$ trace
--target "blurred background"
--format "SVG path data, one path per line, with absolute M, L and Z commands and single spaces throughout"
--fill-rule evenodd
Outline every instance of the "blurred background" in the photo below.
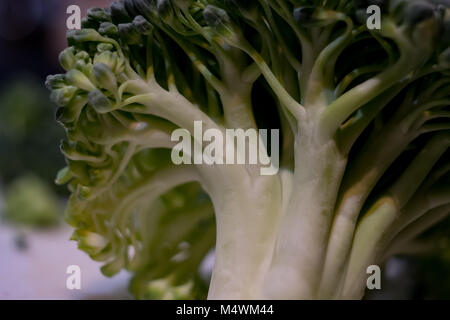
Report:
M 63 222 L 64 205 L 68 194 L 64 187 L 57 187 L 54 182 L 57 171 L 64 166 L 64 160 L 59 150 L 59 142 L 64 136 L 64 130 L 54 121 L 55 106 L 50 102 L 44 82 L 47 75 L 63 72 L 58 63 L 58 54 L 65 46 L 66 20 L 69 16 L 66 12 L 68 5 L 80 5 L 83 17 L 88 7 L 109 5 L 107 0 L 0 0 L 0 218 L 0 299 L 130 299 L 127 289 L 129 276 L 123 272 L 110 280 L 100 273 L 98 264 L 90 260 L 86 254 L 78 250 L 75 243 L 69 240 L 72 231 Z M 411 250 L 411 255 L 391 258 L 382 268 L 382 290 L 367 292 L 366 299 L 450 299 L 450 249 L 449 244 L 450 220 L 429 231 Z M 78 265 L 81 269 L 81 290 L 67 290 L 66 285 L 66 268 L 71 265 Z

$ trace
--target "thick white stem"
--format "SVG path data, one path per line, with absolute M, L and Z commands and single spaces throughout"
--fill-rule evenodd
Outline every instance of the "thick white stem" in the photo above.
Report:
M 314 130 L 303 127 L 296 141 L 295 170 L 294 185 L 286 213 L 281 223 L 270 271 L 266 279 L 265 293 L 268 298 L 285 299 L 309 299 L 316 298 L 320 277 L 325 255 L 328 234 L 332 218 L 338 189 L 345 166 L 345 159 L 339 152 L 333 139 L 321 145 L 314 138 L 314 134 L 308 135 Z
M 263 280 L 269 266 L 276 236 L 277 227 L 281 212 L 282 205 L 280 180 L 278 176 L 265 176 L 253 177 L 242 175 L 240 180 L 223 190 L 214 190 L 211 194 L 216 213 L 217 233 L 215 263 L 209 292 L 208 299 L 263 299 L 262 292 Z M 228 179 L 224 174 L 223 179 Z

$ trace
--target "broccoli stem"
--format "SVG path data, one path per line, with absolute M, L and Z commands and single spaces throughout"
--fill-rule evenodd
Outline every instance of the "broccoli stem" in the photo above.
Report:
M 290 299 L 301 298 L 309 299 L 317 297 L 317 292 L 326 251 L 326 241 L 333 215 L 337 192 L 344 170 L 346 161 L 339 151 L 334 140 L 332 140 L 325 144 L 320 144 L 306 132 L 311 132 L 313 128 L 306 128 L 302 131 L 302 125 L 296 138 L 295 167 L 291 197 L 279 229 L 273 260 L 267 279 L 265 293 L 270 297 L 274 297 Z M 297 283 L 299 286 L 290 286 L 289 283 Z M 292 251 L 298 253 L 293 255 Z
M 221 177 L 225 182 L 224 186 L 210 192 L 216 214 L 217 233 L 215 257 L 215 263 L 209 291 L 208 299 L 263 299 L 263 284 L 272 259 L 272 255 L 277 233 L 277 226 L 282 215 L 282 205 L 281 184 L 278 176 L 265 176 L 253 177 L 242 175 L 239 180 L 231 181 L 229 186 L 226 182 L 229 172 L 225 171 Z

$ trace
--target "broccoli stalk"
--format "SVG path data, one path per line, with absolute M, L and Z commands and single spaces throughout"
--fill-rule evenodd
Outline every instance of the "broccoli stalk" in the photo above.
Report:
M 72 194 L 66 212 L 68 223 L 75 228 L 73 239 L 95 260 L 106 262 L 101 271 L 110 277 L 124 268 L 135 274 L 130 286 L 137 298 L 204 298 L 205 290 L 197 270 L 205 255 L 215 246 L 215 262 L 208 299 L 272 299 L 361 298 L 364 292 L 367 266 L 383 262 L 390 254 L 401 252 L 411 240 L 450 213 L 448 146 L 450 142 L 450 62 L 449 35 L 450 9 L 447 2 L 426 0 L 357 1 L 273 0 L 244 1 L 228 0 L 123 0 L 112 3 L 111 8 L 89 10 L 82 29 L 68 32 L 68 48 L 61 53 L 60 62 L 67 73 L 48 77 L 47 83 L 54 101 L 60 105 L 56 115 L 67 131 L 67 140 L 60 145 L 69 165 L 58 174 L 57 183 L 67 183 Z M 281 168 L 276 175 L 260 175 L 260 165 L 173 164 L 169 155 L 175 145 L 170 134 L 179 127 L 194 135 L 194 121 L 202 121 L 203 129 L 259 129 L 266 124 L 281 130 Z M 366 8 L 372 4 L 380 5 L 383 13 L 380 31 L 366 28 Z M 270 148 L 262 148 L 267 158 Z

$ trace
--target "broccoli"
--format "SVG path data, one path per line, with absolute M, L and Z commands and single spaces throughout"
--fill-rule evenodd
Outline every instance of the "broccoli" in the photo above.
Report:
M 65 128 L 68 138 L 60 145 L 68 165 L 56 176 L 59 184 L 67 183 L 71 194 L 66 212 L 67 222 L 75 228 L 73 238 L 92 259 L 105 262 L 101 271 L 110 277 L 125 268 L 134 274 L 130 288 L 137 298 L 161 299 L 200 298 L 219 299 L 358 299 L 363 296 L 367 278 L 366 269 L 405 249 L 410 240 L 450 214 L 449 154 L 450 136 L 450 7 L 448 1 L 422 0 L 361 1 L 335 0 L 121 0 L 104 9 L 90 8 L 80 30 L 68 31 L 68 47 L 60 54 L 60 62 L 66 73 L 47 77 L 52 99 L 60 106 L 55 117 Z M 195 121 L 201 121 L 204 129 L 280 129 L 280 170 L 274 175 L 260 175 L 260 165 L 174 164 L 171 160 L 172 132 L 179 128 L 193 134 Z M 215 247 L 215 263 L 209 288 L 203 284 L 197 272 L 204 256 Z M 368 30 L 366 7 L 378 4 L 382 13 L 380 29 Z M 269 156 L 269 147 L 260 151 Z
M 17 227 L 39 227 L 44 228 L 58 225 L 61 221 L 60 207 L 56 196 L 48 184 L 44 180 L 37 176 L 30 174 L 25 174 L 12 182 L 6 190 L 5 199 L 5 207 L 2 218 L 7 222 Z

